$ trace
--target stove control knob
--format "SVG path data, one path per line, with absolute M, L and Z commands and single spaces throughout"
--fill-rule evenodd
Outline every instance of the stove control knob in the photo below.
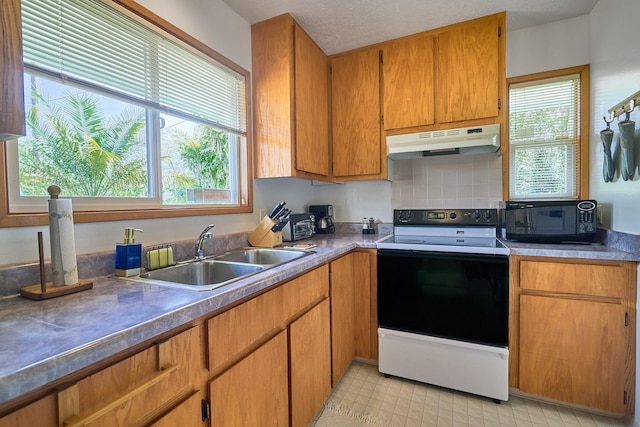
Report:
M 413 216 L 413 213 L 410 211 L 400 211 L 398 214 L 398 218 L 399 222 L 405 223 L 410 222 Z
M 484 214 L 484 218 L 486 221 L 490 221 L 492 219 L 492 215 L 490 211 L 486 211 Z
M 477 221 L 480 219 L 480 213 L 477 211 L 476 211 L 471 214 L 473 215 L 471 215 L 474 220 Z
M 456 219 L 457 215 L 455 212 L 451 212 L 449 215 L 449 218 L 453 220 L 454 219 Z

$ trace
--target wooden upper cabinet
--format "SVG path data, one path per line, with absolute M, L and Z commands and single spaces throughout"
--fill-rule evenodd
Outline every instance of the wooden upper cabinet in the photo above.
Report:
M 25 115 L 24 102 L 22 46 L 20 0 L 8 0 L 0 2 L 0 95 L 0 140 L 8 139 L 25 135 Z
M 504 36 L 500 34 L 504 29 L 504 12 L 455 25 L 437 36 L 436 75 L 436 121 L 442 123 L 495 117 L 499 115 L 500 82 L 504 79 L 504 63 L 502 50 Z
M 295 55 L 295 119 L 296 126 L 295 161 L 297 170 L 325 176 L 329 175 L 329 74 L 329 65 L 328 58 L 309 36 L 304 32 L 300 26 L 294 25 Z
M 386 155 L 386 151 L 381 143 L 380 108 L 380 57 L 378 48 L 371 48 L 332 57 L 331 66 L 333 154 L 333 176 L 340 180 L 385 178 L 386 168 L 383 159 Z
M 383 113 L 385 130 L 404 128 L 434 124 L 434 36 L 421 36 L 400 41 L 384 46 L 383 51 Z
M 256 178 L 279 177 L 296 177 L 328 180 L 329 170 L 329 143 L 328 58 L 289 14 L 284 15 L 252 25 L 252 56 L 253 78 L 255 174 Z

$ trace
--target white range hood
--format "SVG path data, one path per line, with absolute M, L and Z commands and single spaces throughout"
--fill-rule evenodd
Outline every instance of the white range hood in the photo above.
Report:
M 490 125 L 425 132 L 390 136 L 386 137 L 388 158 L 395 160 L 449 154 L 472 154 L 494 152 L 498 151 L 500 146 L 500 124 Z

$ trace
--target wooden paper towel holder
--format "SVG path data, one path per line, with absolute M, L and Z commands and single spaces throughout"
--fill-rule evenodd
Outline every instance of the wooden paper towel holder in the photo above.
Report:
M 93 288 L 93 282 L 80 279 L 77 283 L 63 286 L 53 286 L 53 282 L 46 282 L 45 275 L 44 256 L 42 232 L 38 232 L 39 259 L 40 277 L 40 284 L 30 285 L 20 289 L 20 296 L 28 299 L 37 300 L 44 300 L 79 292 Z

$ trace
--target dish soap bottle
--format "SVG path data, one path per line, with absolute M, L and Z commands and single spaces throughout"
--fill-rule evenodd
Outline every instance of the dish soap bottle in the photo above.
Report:
M 115 275 L 123 277 L 128 277 L 140 274 L 141 270 L 142 256 L 142 243 L 135 243 L 134 235 L 135 231 L 143 232 L 143 230 L 130 227 L 125 227 L 125 235 L 123 244 L 116 244 Z

